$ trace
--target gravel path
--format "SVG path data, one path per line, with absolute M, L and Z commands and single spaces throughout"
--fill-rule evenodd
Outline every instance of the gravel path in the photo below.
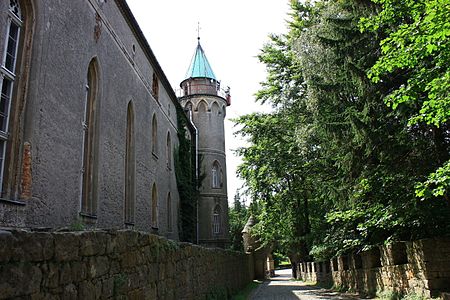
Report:
M 349 300 L 360 299 L 360 298 L 344 295 L 328 290 L 306 285 L 306 284 L 300 281 L 295 281 L 291 280 L 291 269 L 286 269 L 284 270 L 277 270 L 276 273 L 277 276 L 268 281 L 266 281 L 253 292 L 250 298 L 252 300 L 268 299 L 287 300 L 295 300 L 299 299 L 304 300 L 331 299 Z

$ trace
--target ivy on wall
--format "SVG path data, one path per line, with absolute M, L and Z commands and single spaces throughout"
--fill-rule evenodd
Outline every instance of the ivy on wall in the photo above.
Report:
M 179 212 L 179 224 L 178 222 L 180 241 L 195 243 L 196 241 L 196 225 L 197 221 L 196 214 L 197 204 L 199 195 L 198 188 L 199 185 L 196 174 L 195 161 L 195 146 L 192 141 L 186 136 L 187 130 L 187 123 L 188 121 L 182 109 L 178 108 L 177 112 L 178 128 L 178 136 L 179 146 L 176 148 L 174 158 L 177 185 L 180 199 Z

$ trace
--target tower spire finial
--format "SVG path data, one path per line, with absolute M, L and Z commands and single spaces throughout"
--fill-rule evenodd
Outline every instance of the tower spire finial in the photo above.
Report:
M 199 43 L 200 41 L 200 31 L 201 27 L 200 29 L 200 24 L 198 21 L 197 32 L 197 39 Z

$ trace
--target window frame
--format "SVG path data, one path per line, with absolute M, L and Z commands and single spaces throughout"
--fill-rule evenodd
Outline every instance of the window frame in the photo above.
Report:
M 99 121 L 99 70 L 96 58 L 93 58 L 89 64 L 88 68 L 85 101 L 85 108 L 83 124 L 83 146 L 82 151 L 83 155 L 82 168 L 82 181 L 81 194 L 80 215 L 84 217 L 93 218 L 97 218 L 98 192 L 97 193 L 98 170 L 98 139 L 99 135 L 98 131 Z
M 6 27 L 4 39 L 5 43 L 0 68 L 0 94 L 1 100 L 7 101 L 5 109 L 3 124 L 0 124 L 0 198 L 4 199 L 9 196 L 15 186 L 20 180 L 12 178 L 10 172 L 17 169 L 20 159 L 15 152 L 19 150 L 16 139 L 17 129 L 15 129 L 12 123 L 16 121 L 15 108 L 19 103 L 21 96 L 18 95 L 18 89 L 21 81 L 26 79 L 19 77 L 22 70 L 22 61 L 23 51 L 30 51 L 24 47 L 26 32 L 26 23 L 21 2 L 16 1 L 19 10 L 19 14 L 14 13 L 10 3 L 6 13 Z M 8 68 L 7 64 L 11 39 L 11 30 L 14 25 L 17 29 L 14 44 L 14 51 L 12 65 L 12 69 Z M 8 86 L 7 94 L 3 95 L 4 86 Z M 13 124 L 17 126 L 20 124 Z M 10 180 L 15 182 L 9 182 Z
M 159 82 L 158 77 L 155 72 L 154 74 L 153 72 L 152 79 L 152 95 L 155 99 L 158 103 L 159 101 Z
M 172 146 L 170 130 L 167 134 L 166 141 L 166 165 L 169 171 L 170 170 L 172 169 Z
M 169 233 L 173 232 L 173 226 L 172 209 L 172 203 L 171 194 L 172 193 L 168 192 L 167 201 L 167 229 Z
M 219 205 L 217 204 L 214 208 L 213 212 L 212 225 L 212 231 L 213 235 L 219 235 L 221 232 L 221 209 Z
M 134 112 L 133 103 L 130 99 L 127 106 L 127 117 L 126 132 L 125 175 L 125 187 L 124 210 L 124 223 L 127 225 L 134 225 L 135 217 L 135 202 L 136 200 L 135 183 L 136 176 L 135 167 L 136 162 L 135 157 L 135 135 Z
M 221 179 L 222 169 L 220 164 L 216 159 L 213 163 L 211 170 L 211 187 L 214 189 L 221 189 L 222 187 L 222 177 Z
M 158 197 L 156 183 L 153 183 L 152 188 L 152 193 L 151 212 L 151 226 L 152 228 L 157 230 L 158 228 Z
M 158 124 L 156 116 L 156 113 L 154 113 L 152 117 L 152 125 L 151 130 L 152 134 L 151 139 L 152 137 L 151 143 L 152 147 L 151 150 L 153 157 L 157 159 L 158 157 Z

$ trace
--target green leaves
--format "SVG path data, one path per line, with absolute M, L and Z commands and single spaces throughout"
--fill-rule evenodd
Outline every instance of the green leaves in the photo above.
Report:
M 415 102 L 419 104 L 420 109 L 411 117 L 410 124 L 423 122 L 437 126 L 450 120 L 450 100 L 448 92 L 450 71 L 448 67 L 450 56 L 450 5 L 450 0 L 426 0 L 415 1 L 381 0 L 376 2 L 382 4 L 382 11 L 375 17 L 371 19 L 367 18 L 361 20 L 361 29 L 366 30 L 376 30 L 381 27 L 388 35 L 381 43 L 382 55 L 369 72 L 369 78 L 378 83 L 382 78 L 400 71 L 408 73 L 408 79 L 405 85 L 399 87 L 386 97 L 386 102 L 391 103 L 394 109 L 401 103 Z
M 450 173 L 450 161 L 447 161 L 444 165 L 436 170 L 436 172 L 430 174 L 425 182 L 421 182 L 417 184 L 416 189 L 416 196 L 423 200 L 432 198 L 437 197 L 444 197 L 448 202 L 449 200 Z
M 256 231 L 264 242 L 278 241 L 283 250 L 309 260 L 308 253 L 322 259 L 338 253 L 368 248 L 387 241 L 399 239 L 403 240 L 435 235 L 444 232 L 450 225 L 450 210 L 443 202 L 420 201 L 416 198 L 442 197 L 448 199 L 450 163 L 446 163 L 415 189 L 417 183 L 450 158 L 450 108 L 449 104 L 450 78 L 447 65 L 450 60 L 448 0 L 374 0 L 373 2 L 350 0 L 324 1 L 305 4 L 293 0 L 289 23 L 291 29 L 284 35 L 272 36 L 258 57 L 267 67 L 267 77 L 256 96 L 258 101 L 272 104 L 273 112 L 265 114 L 251 114 L 235 120 L 239 127 L 237 134 L 247 138 L 248 145 L 237 150 L 244 160 L 237 173 L 246 181 L 247 192 L 258 206 Z
M 405 74 L 405 82 L 395 88 L 385 97 L 385 102 L 394 109 L 405 104 L 413 108 L 409 121 L 410 126 L 423 123 L 438 127 L 448 124 L 450 117 L 450 71 L 449 67 L 450 53 L 450 0 L 424 0 L 416 1 L 378 0 L 374 2 L 381 4 L 382 10 L 377 16 L 371 19 L 361 19 L 361 30 L 377 30 L 382 27 L 387 36 L 381 43 L 382 55 L 368 73 L 370 79 L 374 82 L 380 82 L 383 77 L 388 80 L 400 72 Z M 447 164 L 429 176 L 427 182 L 417 184 L 416 195 L 421 198 L 441 197 L 447 194 L 450 188 L 446 175 Z M 447 150 L 446 155 L 448 160 L 449 155 Z

